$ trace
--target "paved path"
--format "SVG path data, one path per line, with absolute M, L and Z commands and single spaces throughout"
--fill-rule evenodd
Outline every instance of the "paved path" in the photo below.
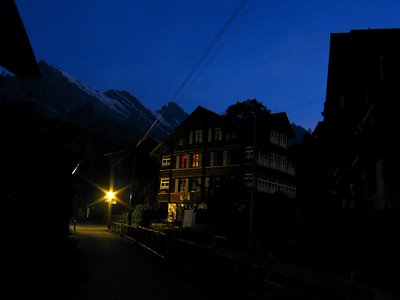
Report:
M 61 243 L 54 243 L 52 237 L 35 233 L 33 238 L 21 235 L 9 240 L 5 244 L 7 252 L 3 253 L 2 262 L 3 279 L 0 283 L 0 290 L 7 299 L 21 299 L 64 300 L 68 299 L 79 300 L 121 300 L 130 299 L 137 300 L 158 299 L 162 300 L 175 299 L 196 300 L 221 299 L 220 295 L 212 297 L 213 289 L 201 280 L 195 280 L 188 274 L 179 269 L 174 268 L 159 257 L 149 252 L 128 239 L 107 231 L 105 225 L 84 225 L 78 223 L 76 234 L 66 241 Z
M 83 225 L 77 224 L 77 239 L 72 259 L 62 266 L 69 279 L 63 280 L 64 284 L 57 287 L 57 291 L 54 295 L 54 299 L 135 299 L 213 299 L 201 285 L 190 280 L 183 274 L 171 269 L 160 258 L 153 256 L 129 240 L 114 233 L 107 232 L 105 226 Z

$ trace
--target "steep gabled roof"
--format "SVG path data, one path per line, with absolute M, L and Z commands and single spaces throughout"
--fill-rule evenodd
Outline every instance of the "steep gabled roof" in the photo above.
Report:
M 22 20 L 15 4 L 13 0 L 0 0 L 0 35 L 2 39 L 2 44 L 0 48 L 0 65 L 17 76 L 30 79 L 36 78 L 37 79 L 41 77 L 40 70 L 38 65 Z
M 162 142 L 152 151 L 151 150 L 151 155 L 157 155 L 157 153 L 163 152 L 168 146 L 172 142 L 177 141 L 180 136 L 184 133 L 187 128 L 197 128 L 201 129 L 201 125 L 205 121 L 212 123 L 218 120 L 222 120 L 222 116 L 205 108 L 201 106 L 199 106 L 177 127 L 176 127 L 174 131 Z
M 201 129 L 224 125 L 225 126 L 233 126 L 237 128 L 241 128 L 242 132 L 247 132 L 243 135 L 247 138 L 251 136 L 247 133 L 249 128 L 253 128 L 254 119 L 252 118 L 233 120 L 213 112 L 201 106 L 198 106 L 170 135 L 151 152 L 151 154 L 156 156 L 160 153 L 162 153 L 167 150 L 169 146 L 175 144 L 182 135 L 186 133 L 188 129 L 192 130 Z M 259 117 L 258 122 L 260 130 L 265 126 L 265 128 L 274 129 L 284 134 L 289 138 L 295 137 L 294 131 L 285 112 L 279 112 L 281 113 L 267 114 Z
M 286 134 L 288 138 L 290 138 L 295 137 L 295 133 L 293 129 L 286 113 L 284 112 L 280 112 L 278 113 L 274 113 L 269 115 L 269 119 L 273 128 L 279 128 L 282 133 Z

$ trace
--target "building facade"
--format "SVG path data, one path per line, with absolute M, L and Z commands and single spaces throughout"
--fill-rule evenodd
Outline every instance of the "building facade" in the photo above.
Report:
M 250 197 L 255 201 L 268 201 L 269 197 L 279 191 L 292 198 L 296 196 L 295 166 L 288 157 L 288 139 L 294 135 L 293 131 L 285 113 L 270 114 L 242 120 L 233 120 L 199 106 L 172 134 L 169 138 L 157 146 L 151 153 L 160 159 L 159 188 L 158 199 L 159 207 L 165 212 L 166 218 L 169 222 L 184 219 L 182 214 L 185 209 L 207 209 L 214 205 L 218 194 L 228 182 L 231 186 L 224 194 L 229 194 L 234 190 L 238 193 L 231 198 L 230 204 L 249 206 L 248 201 Z
M 398 231 L 400 224 L 400 201 L 398 168 L 399 162 L 396 125 L 398 118 L 395 104 L 400 98 L 400 61 L 399 50 L 400 29 L 368 29 L 331 34 L 326 97 L 323 114 L 324 118 L 314 130 L 314 138 L 308 153 L 309 160 L 308 177 L 309 188 L 306 201 L 310 201 L 307 208 L 307 240 L 308 250 L 313 257 L 318 257 L 326 263 L 344 266 L 355 271 L 360 277 L 371 278 L 379 285 L 392 288 L 399 279 L 398 274 L 400 241 Z
M 398 87 L 400 80 L 399 70 L 400 62 L 398 39 L 400 38 L 400 29 L 387 29 L 369 30 L 354 30 L 347 33 L 335 33 L 331 35 L 331 40 L 326 98 L 323 115 L 324 119 L 321 125 L 319 137 L 324 140 L 327 146 L 330 163 L 329 178 L 331 183 L 332 191 L 343 210 L 383 210 L 399 207 L 399 193 L 397 187 L 398 148 L 394 132 L 397 112 L 393 105 L 400 97 L 400 91 Z

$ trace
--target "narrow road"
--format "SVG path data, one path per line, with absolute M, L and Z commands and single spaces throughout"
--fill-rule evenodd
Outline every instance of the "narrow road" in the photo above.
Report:
M 177 270 L 173 270 L 161 259 L 147 252 L 133 242 L 114 233 L 107 232 L 105 226 L 93 225 L 83 225 L 78 223 L 77 230 L 76 245 L 71 248 L 72 255 L 64 261 L 53 275 L 62 280 L 56 283 L 51 279 L 52 286 L 48 287 L 52 299 L 111 299 L 115 300 L 130 299 L 214 299 L 206 288 L 199 283 L 192 280 Z

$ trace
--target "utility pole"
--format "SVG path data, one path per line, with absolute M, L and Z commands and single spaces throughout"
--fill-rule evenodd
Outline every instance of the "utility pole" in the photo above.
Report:
M 255 181 L 255 169 L 256 141 L 256 122 L 257 116 L 255 112 L 254 114 L 254 118 L 253 139 L 253 149 L 252 170 L 252 184 L 250 198 L 250 202 L 249 223 L 249 249 L 250 253 L 252 252 L 253 248 L 253 221 L 254 201 Z
M 137 150 L 136 152 L 135 150 L 134 155 L 131 156 L 132 161 L 131 178 L 131 184 L 129 197 L 128 210 L 128 226 L 131 226 L 132 224 L 132 214 L 133 206 L 132 208 L 133 200 L 133 199 L 135 195 L 134 187 L 134 183 L 136 172 L 136 168 Z
M 132 224 L 132 206 L 133 190 L 133 184 L 132 182 L 131 190 L 129 196 L 128 211 L 127 220 L 128 218 L 127 222 L 128 220 L 128 226 L 131 226 Z

